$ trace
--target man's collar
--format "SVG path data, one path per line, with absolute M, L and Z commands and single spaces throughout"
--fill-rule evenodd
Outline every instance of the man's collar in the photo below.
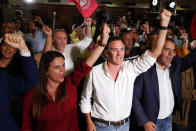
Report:
M 108 70 L 108 66 L 106 65 L 108 65 L 108 61 L 105 61 L 102 66 L 103 66 L 103 70 L 105 74 L 106 75 L 110 77 L 111 77 L 109 74 Z M 123 71 L 123 63 L 122 61 L 121 66 L 119 72 L 122 71 Z
M 160 69 L 165 70 L 170 68 L 171 64 L 169 65 L 164 69 L 156 62 L 156 67 Z

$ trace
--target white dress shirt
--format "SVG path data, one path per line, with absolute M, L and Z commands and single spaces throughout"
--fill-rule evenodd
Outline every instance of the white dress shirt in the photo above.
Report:
M 103 119 L 109 121 L 118 121 L 124 119 L 129 116 L 131 111 L 132 105 L 133 87 L 135 79 L 139 74 L 146 71 L 155 63 L 156 59 L 151 57 L 148 52 L 146 50 L 145 54 L 140 57 L 139 57 L 132 61 L 125 61 L 123 62 L 117 78 L 115 82 L 110 75 L 107 70 L 107 62 L 95 66 L 86 78 L 84 86 L 84 89 L 82 94 L 80 103 L 81 111 L 84 113 L 91 113 L 91 116 L 96 118 Z M 93 105 L 91 105 L 91 98 L 93 98 Z
M 67 44 L 67 45 L 62 53 L 65 58 L 65 65 L 66 75 L 71 74 L 69 73 L 73 72 L 74 68 L 74 62 L 77 56 L 83 51 L 91 44 L 92 40 L 92 38 L 86 37 L 84 39 L 77 43 L 73 44 Z M 53 49 L 54 50 L 55 50 L 54 46 Z
M 163 69 L 156 63 L 156 69 L 158 78 L 159 88 L 159 92 L 160 106 L 159 110 L 158 119 L 164 119 L 168 117 L 168 116 L 172 114 L 174 106 L 174 97 L 172 87 L 169 71 L 169 67 L 168 66 L 165 70 Z

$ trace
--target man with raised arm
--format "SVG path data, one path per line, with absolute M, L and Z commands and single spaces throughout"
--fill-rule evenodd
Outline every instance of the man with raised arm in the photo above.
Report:
M 114 37 L 109 39 L 108 42 L 107 47 L 104 52 L 107 60 L 106 62 L 101 64 L 94 67 L 87 78 L 85 82 L 80 104 L 81 110 L 86 116 L 87 127 L 87 131 L 107 131 L 105 130 L 114 131 L 118 130 L 121 131 L 129 131 L 129 116 L 131 111 L 132 105 L 133 87 L 135 79 L 141 73 L 146 71 L 155 63 L 156 59 L 161 53 L 163 47 L 167 32 L 166 28 L 170 20 L 171 14 L 170 12 L 164 9 L 160 14 L 161 20 L 160 25 L 162 28 L 158 34 L 158 38 L 156 44 L 152 50 L 148 51 L 148 50 L 141 56 L 132 61 L 123 61 L 125 52 L 125 46 L 122 41 L 118 38 Z M 91 103 L 91 99 L 93 99 L 92 106 Z
M 43 29 L 47 36 L 46 39 L 46 43 L 44 48 L 44 52 L 48 51 L 53 50 L 57 51 L 63 54 L 65 58 L 65 61 L 66 75 L 70 73 L 74 70 L 74 62 L 77 56 L 83 51 L 91 44 L 92 40 L 92 35 L 91 28 L 92 18 L 86 18 L 85 17 L 84 22 L 86 26 L 86 35 L 84 38 L 84 39 L 77 43 L 73 44 L 67 44 L 67 34 L 64 29 L 57 29 L 53 31 L 53 35 L 52 36 L 52 31 L 50 28 L 46 27 L 43 28 Z M 39 62 L 39 57 L 38 60 Z

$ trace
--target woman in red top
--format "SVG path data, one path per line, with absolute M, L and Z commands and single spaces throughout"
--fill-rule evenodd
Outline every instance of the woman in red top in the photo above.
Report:
M 78 66 L 73 73 L 68 76 L 64 77 L 65 71 L 64 63 L 64 59 L 63 55 L 59 53 L 54 51 L 50 51 L 42 55 L 40 63 L 40 84 L 26 94 L 24 101 L 23 112 L 23 122 L 21 131 L 33 131 L 31 130 L 40 131 L 77 131 L 78 129 L 77 103 L 77 91 L 76 87 L 79 82 L 84 76 L 90 72 L 92 66 L 100 55 L 104 48 L 106 44 L 109 37 L 109 29 L 106 24 L 104 26 L 101 43 L 96 47 L 87 58 L 87 59 Z

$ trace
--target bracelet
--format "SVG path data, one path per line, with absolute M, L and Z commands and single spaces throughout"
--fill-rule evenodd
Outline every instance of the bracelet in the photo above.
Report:
M 104 47 L 106 46 L 106 44 L 100 43 L 98 43 L 99 46 Z
M 162 30 L 167 30 L 169 28 L 165 26 L 159 26 L 159 29 Z

